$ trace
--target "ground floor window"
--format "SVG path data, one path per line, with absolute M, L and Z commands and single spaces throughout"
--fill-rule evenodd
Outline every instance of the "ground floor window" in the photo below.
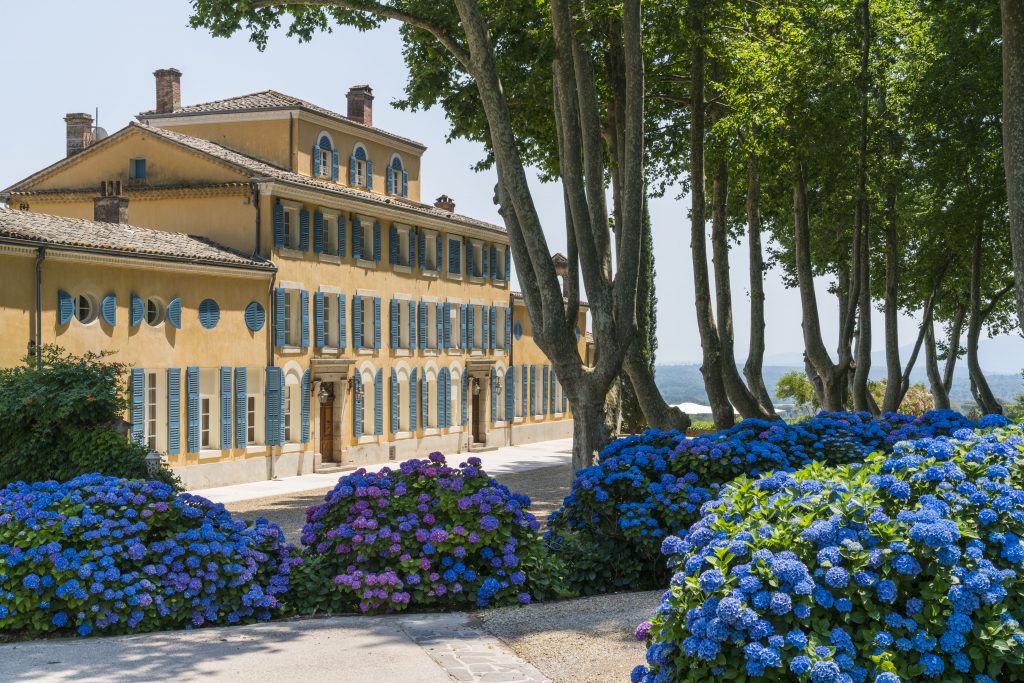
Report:
M 145 442 L 150 451 L 154 451 L 158 450 L 157 443 L 157 423 L 158 399 L 157 376 L 157 372 L 147 372 L 145 376 L 145 397 L 144 434 Z

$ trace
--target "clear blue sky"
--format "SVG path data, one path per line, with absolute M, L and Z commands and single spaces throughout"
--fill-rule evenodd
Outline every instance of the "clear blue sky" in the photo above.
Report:
M 466 142 L 444 143 L 448 125 L 441 110 L 411 113 L 397 110 L 389 104 L 401 96 L 406 76 L 396 24 L 367 34 L 345 29 L 317 36 L 312 43 L 301 45 L 281 34 L 273 36 L 266 52 L 260 54 L 243 34 L 231 39 L 216 39 L 187 27 L 190 3 L 185 0 L 140 3 L 136 0 L 94 0 L 90 2 L 40 1 L 4 3 L 4 37 L 0 45 L 0 63 L 5 65 L 6 85 L 0 119 L 0 187 L 5 187 L 64 156 L 64 113 L 99 109 L 99 123 L 111 133 L 154 105 L 153 70 L 172 66 L 182 70 L 182 99 L 187 105 L 271 88 L 344 112 L 347 87 L 356 83 L 371 83 L 375 92 L 374 125 L 423 142 L 428 146 L 422 168 L 423 200 L 430 201 L 444 192 L 455 198 L 458 212 L 501 223 L 492 201 L 494 172 L 475 173 L 471 167 L 482 155 L 481 147 Z M 696 331 L 689 249 L 688 201 L 670 196 L 652 203 L 659 303 L 659 362 L 699 362 L 701 345 Z M 767 276 L 767 355 L 798 351 L 802 348 L 799 301 L 794 291 L 784 289 L 776 271 Z M 534 181 L 535 195 L 552 250 L 564 250 L 564 217 L 559 186 Z M 746 246 L 740 244 L 732 255 L 737 355 L 744 357 L 748 335 Z M 834 340 L 837 320 L 823 281 L 819 293 L 826 335 Z M 901 343 L 910 344 L 917 330 L 912 319 L 901 321 Z M 881 348 L 881 315 L 876 313 L 875 349 Z

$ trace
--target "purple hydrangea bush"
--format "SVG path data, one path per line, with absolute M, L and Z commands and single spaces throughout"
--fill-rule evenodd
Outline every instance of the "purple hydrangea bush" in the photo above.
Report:
M 814 461 L 832 464 L 858 462 L 874 451 L 888 451 L 899 441 L 950 434 L 975 424 L 958 413 L 942 409 L 918 417 L 889 413 L 874 419 L 867 413 L 846 412 L 824 413 L 794 424 L 748 419 L 726 430 L 689 439 L 679 432 L 651 431 L 613 441 L 601 452 L 598 464 L 579 471 L 561 508 L 550 516 L 547 538 L 552 547 L 565 558 L 576 581 L 575 589 L 584 594 L 662 586 L 668 577 L 660 552 L 661 541 L 668 535 L 682 533 L 699 518 L 701 505 L 717 497 L 723 486 L 741 475 L 755 476 L 772 471 L 793 471 Z
M 952 437 L 926 438 L 897 444 L 889 454 L 875 453 L 865 463 L 830 467 L 818 462 L 793 473 L 782 471 L 758 479 L 742 478 L 727 486 L 719 499 L 702 505 L 704 515 L 683 537 L 669 536 L 661 544 L 675 573 L 653 620 L 637 633 L 648 642 L 647 665 L 634 669 L 632 683 L 721 680 L 810 681 L 814 683 L 894 683 L 924 680 L 983 683 L 1024 679 L 1024 473 L 1024 433 L 1019 426 L 992 431 L 960 429 Z M 993 427 L 1007 423 L 1001 416 L 987 416 L 978 426 Z
M 542 589 L 544 553 L 537 520 L 528 512 L 529 498 L 512 492 L 483 472 L 479 458 L 471 457 L 457 467 L 450 467 L 439 452 L 426 459 L 414 459 L 373 473 L 362 469 L 342 477 L 321 504 L 309 508 L 302 538 L 305 547 L 301 595 L 295 598 L 303 611 L 360 612 L 392 612 L 414 607 L 457 608 L 531 602 L 531 591 Z
M 18 635 L 121 633 L 271 619 L 288 589 L 291 571 L 299 562 L 277 526 L 258 519 L 252 526 L 232 517 L 223 506 L 189 494 L 177 494 L 168 484 L 87 474 L 66 482 L 14 483 L 0 490 L 0 630 Z

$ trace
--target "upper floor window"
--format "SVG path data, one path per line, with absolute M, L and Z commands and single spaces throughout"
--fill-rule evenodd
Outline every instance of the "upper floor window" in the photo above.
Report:
M 313 165 L 313 176 L 333 180 L 337 180 L 338 170 L 337 152 L 333 149 L 333 144 L 329 135 L 322 133 L 319 138 L 317 143 L 314 147 L 312 155 Z
M 289 208 L 285 208 L 283 215 L 284 246 L 293 249 L 297 249 L 299 242 L 299 234 L 297 216 L 297 212 L 293 209 Z
M 408 197 L 408 174 L 404 169 L 403 163 L 399 155 L 395 154 L 387 170 L 387 193 L 393 195 L 404 197 Z
M 349 184 L 353 186 L 362 186 L 372 190 L 373 172 L 373 165 L 367 154 L 365 149 L 362 144 L 357 144 L 349 161 Z
M 145 158 L 130 159 L 129 172 L 129 179 L 138 180 L 144 180 L 147 176 L 147 166 Z

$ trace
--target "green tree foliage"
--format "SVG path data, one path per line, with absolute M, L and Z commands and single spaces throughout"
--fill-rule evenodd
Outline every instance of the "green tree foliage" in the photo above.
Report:
M 791 371 L 782 376 L 778 381 L 775 388 L 775 396 L 781 400 L 791 400 L 797 409 L 808 413 L 817 411 L 820 407 L 818 396 L 814 388 L 805 373 L 798 371 Z
M 49 480 L 66 481 L 80 474 L 93 472 L 127 478 L 148 478 L 145 461 L 146 449 L 128 441 L 123 416 L 129 405 L 125 378 L 126 366 L 104 360 L 107 354 L 89 352 L 82 356 L 73 355 L 56 346 L 48 345 L 41 349 L 40 364 L 34 354 L 25 358 L 19 367 L 0 369 L 0 460 L 0 486 L 19 480 L 29 482 Z M 164 471 L 160 478 L 173 483 L 173 476 Z

